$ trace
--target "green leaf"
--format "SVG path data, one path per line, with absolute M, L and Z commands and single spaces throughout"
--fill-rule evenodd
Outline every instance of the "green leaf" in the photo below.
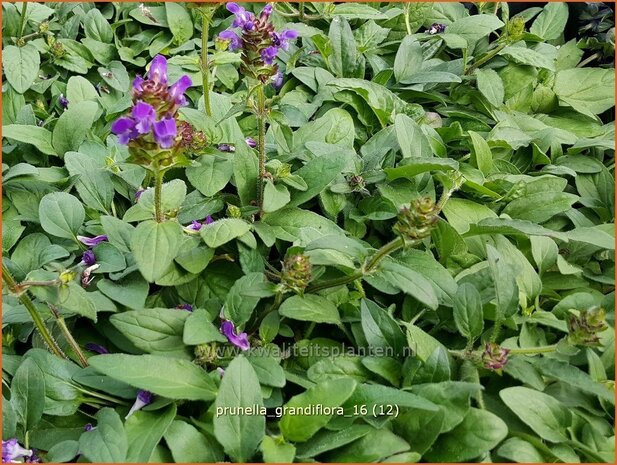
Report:
M 265 213 L 273 212 L 282 208 L 290 202 L 290 194 L 286 186 L 282 184 L 275 184 L 271 181 L 267 180 L 264 188 L 263 209 Z
M 572 420 L 571 412 L 555 398 L 551 396 L 526 387 L 518 386 L 504 389 L 501 390 L 499 394 L 504 403 L 526 424 L 537 434 L 542 438 L 550 442 L 560 443 L 568 440 L 567 428 L 569 428 Z
M 90 81 L 81 76 L 71 76 L 67 82 L 66 97 L 70 103 L 77 103 L 83 101 L 97 101 L 99 96 L 97 91 Z M 94 9 L 90 11 L 98 11 Z
M 139 411 L 134 413 L 125 423 L 125 430 L 129 446 L 126 459 L 127 462 L 137 462 L 145 463 L 149 462 L 155 449 L 172 423 L 176 415 L 177 409 L 173 403 L 164 409 L 155 412 Z
M 200 309 L 196 309 L 193 313 L 189 315 L 184 324 L 183 339 L 184 344 L 193 345 L 205 344 L 211 342 L 227 342 L 227 339 L 221 334 L 219 330 L 212 322 L 212 318 L 206 310 Z
M 165 433 L 165 440 L 171 452 L 173 458 L 176 463 L 211 463 L 223 461 L 223 455 L 220 446 L 211 439 L 200 432 L 193 426 L 181 420 L 175 420 Z
M 13 45 L 8 45 L 2 50 L 3 59 L 2 59 L 5 77 L 14 90 L 21 94 L 27 91 L 32 85 L 38 74 L 40 65 L 40 57 L 37 49 L 32 43 L 28 43 L 22 47 L 17 47 Z
M 364 58 L 358 51 L 356 43 L 349 23 L 345 18 L 340 17 L 336 18 L 331 22 L 328 36 L 331 43 L 332 53 L 328 58 L 330 69 L 336 77 L 342 77 L 359 78 L 364 76 Z
M 491 69 L 478 69 L 475 73 L 477 80 L 478 89 L 491 105 L 498 107 L 503 104 L 505 92 L 503 83 L 501 78 L 497 73 L 497 72 Z
M 333 157 L 327 156 L 321 156 L 311 160 L 298 170 L 294 174 L 302 178 L 308 186 L 304 191 L 292 191 L 291 200 L 288 206 L 293 207 L 301 205 L 314 197 L 320 193 L 340 174 L 347 163 L 347 158 L 342 156 L 337 156 Z
M 148 282 L 153 282 L 164 275 L 172 263 L 178 252 L 182 241 L 182 229 L 179 224 L 173 221 L 167 221 L 162 223 L 158 223 L 152 220 L 148 220 L 139 224 L 133 233 L 131 244 L 131 250 L 141 273 Z
M 364 279 L 371 285 L 379 285 L 375 280 L 378 279 L 385 282 L 416 299 L 421 303 L 432 309 L 436 309 L 439 304 L 437 296 L 430 282 L 419 272 L 392 260 L 385 260 L 380 266 L 375 274 L 372 277 Z
M 493 158 L 491 150 L 485 139 L 473 131 L 468 131 L 472 144 L 472 161 L 475 165 L 483 174 L 488 175 L 493 167 Z
M 142 277 L 139 273 L 133 273 L 122 280 L 116 282 L 106 279 L 97 282 L 98 289 L 107 297 L 129 308 L 134 309 L 144 308 L 149 289 L 149 285 Z
M 280 361 L 271 356 L 249 355 L 247 358 L 255 371 L 261 385 L 277 387 L 281 388 L 285 386 L 286 382 L 285 374 L 283 368 L 279 365 Z
M 504 208 L 503 212 L 514 218 L 518 219 L 531 221 L 537 223 L 542 223 L 547 221 L 555 215 L 568 211 L 580 198 L 576 195 L 563 192 L 543 192 L 522 196 L 512 201 Z
M 265 463 L 291 463 L 294 461 L 296 449 L 294 445 L 287 443 L 281 443 L 280 441 L 269 436 L 265 436 L 260 446 L 260 447 Z
M 179 179 L 175 179 L 162 185 L 161 198 L 161 211 L 167 211 L 174 210 L 180 208 L 186 197 L 187 188 L 185 182 Z M 155 212 L 154 188 L 148 188 L 143 192 L 139 198 L 138 205 L 153 213 Z
M 80 452 L 86 459 L 92 462 L 107 463 L 121 463 L 125 461 L 127 457 L 128 447 L 128 442 L 125 430 L 119 415 L 112 409 L 107 407 L 102 409 L 96 414 L 97 422 L 97 427 L 83 434 L 79 439 Z
M 84 203 L 88 206 L 104 213 L 108 213 L 115 193 L 110 173 L 99 165 L 92 157 L 76 152 L 67 152 L 64 158 L 65 164 L 70 175 L 76 177 L 76 189 Z
M 207 245 L 212 248 L 216 248 L 229 242 L 249 232 L 251 228 L 249 224 L 241 219 L 233 218 L 226 218 L 224 219 L 218 220 L 208 225 L 203 226 L 200 232 L 201 236 Z
M 43 373 L 33 359 L 25 359 L 16 371 L 11 383 L 11 397 L 10 402 L 17 417 L 17 424 L 22 426 L 24 432 L 32 430 L 40 421 L 44 412 L 45 400 L 45 381 Z
M 541 453 L 530 443 L 522 439 L 516 437 L 512 437 L 503 442 L 497 451 L 498 455 L 516 463 L 543 463 L 545 460 Z
M 320 323 L 329 323 L 336 324 L 340 323 L 340 316 L 337 308 L 332 302 L 325 298 L 314 294 L 307 294 L 303 296 L 296 295 L 289 298 L 284 301 L 279 308 L 279 314 L 288 318 L 296 320 Z
M 254 455 L 265 434 L 265 416 L 257 414 L 252 415 L 237 413 L 233 409 L 264 406 L 258 378 L 254 370 L 245 357 L 237 356 L 228 366 L 223 377 L 218 395 L 214 404 L 215 414 L 213 421 L 214 435 L 232 460 L 238 462 L 249 462 Z
M 500 51 L 499 55 L 510 57 L 512 59 L 516 62 L 521 64 L 533 66 L 539 68 L 543 68 L 551 71 L 555 71 L 554 59 L 549 59 L 544 55 L 532 49 L 518 46 L 508 46 Z
M 398 114 L 395 119 L 395 126 L 396 136 L 404 158 L 415 157 L 432 157 L 433 153 L 428 139 L 416 122 L 408 116 L 404 114 Z
M 209 401 L 215 398 L 217 390 L 214 383 L 204 370 L 187 360 L 183 360 L 167 357 L 151 355 L 106 354 L 88 358 L 90 365 L 100 372 L 115 379 L 122 381 L 139 389 L 149 390 L 155 394 L 172 399 L 201 400 Z
M 52 144 L 58 155 L 63 156 L 66 152 L 78 150 L 80 145 L 85 139 L 95 120 L 96 115 L 99 110 L 98 104 L 91 101 L 84 101 L 69 105 L 68 109 L 64 111 L 57 121 L 53 131 L 52 140 Z
M 129 311 L 115 314 L 110 317 L 110 322 L 138 348 L 153 354 L 187 359 L 191 358 L 183 342 L 183 331 L 189 312 L 176 309 L 156 308 L 149 308 L 145 309 Z
M 371 6 L 366 4 L 354 3 L 344 3 L 335 5 L 332 11 L 332 16 L 339 16 L 348 19 L 386 19 L 387 16 Z
M 398 324 L 386 311 L 370 300 L 364 299 L 361 302 L 361 322 L 363 331 L 369 345 L 375 347 L 384 348 L 391 347 L 394 351 L 394 355 L 400 355 L 406 343 L 405 335 Z
M 443 159 L 432 157 L 430 158 L 415 157 L 405 159 L 397 167 L 391 168 L 385 168 L 384 171 L 386 173 L 388 180 L 393 180 L 402 178 L 411 179 L 420 174 L 430 171 L 447 171 L 458 170 L 459 166 L 458 161 L 449 158 Z
M 194 165 L 186 169 L 186 174 L 189 182 L 203 194 L 209 197 L 214 195 L 223 189 L 230 180 L 233 173 L 233 160 L 229 158 L 216 155 L 205 155 L 200 157 Z
M 432 462 L 465 462 L 481 456 L 491 450 L 507 436 L 508 428 L 504 421 L 494 414 L 485 410 L 471 409 L 465 417 L 462 423 L 451 431 L 439 437 L 432 447 L 422 458 Z
M 32 145 L 46 155 L 57 155 L 56 151 L 52 145 L 52 133 L 48 130 L 42 127 L 18 124 L 10 124 L 2 127 L 2 136 L 20 142 Z
M 407 83 L 409 79 L 421 69 L 423 64 L 423 57 L 422 46 L 414 36 L 406 35 L 402 41 L 395 57 L 394 66 L 393 70 L 396 81 L 400 83 Z
M 340 378 L 322 382 L 310 388 L 303 393 L 292 397 L 286 405 L 287 409 L 292 408 L 301 408 L 320 404 L 325 407 L 339 407 L 351 396 L 355 389 L 357 384 L 353 379 L 347 378 Z M 328 423 L 333 415 L 309 415 L 311 416 L 285 414 L 281 419 L 279 425 L 282 434 L 287 440 L 297 442 L 305 442 Z
M 165 8 L 166 16 L 168 25 L 174 37 L 175 43 L 179 45 L 186 43 L 193 36 L 193 23 L 190 15 L 183 4 L 172 3 L 166 3 Z
M 327 455 L 326 460 L 330 463 L 338 463 L 349 462 L 362 463 L 383 462 L 386 457 L 409 450 L 409 444 L 403 439 L 396 435 L 386 428 L 378 430 L 376 428 L 373 432 L 350 444 Z
M 335 223 L 314 212 L 293 207 L 289 207 L 265 216 L 262 221 L 266 224 L 271 226 L 276 237 L 282 240 L 290 242 L 294 242 L 301 238 L 304 232 L 310 233 L 316 236 L 337 235 L 341 235 L 342 231 Z
M 267 297 L 275 294 L 272 287 L 268 285 L 267 279 L 263 273 L 254 272 L 246 275 L 236 281 L 229 291 L 224 305 L 226 318 L 232 320 L 236 325 L 241 326 L 248 322 L 261 297 Z
M 615 103 L 615 78 L 614 69 L 590 68 L 574 68 L 557 72 L 553 89 L 561 102 L 571 106 L 576 110 L 588 114 L 594 115 L 599 114 L 613 107 Z
M 394 421 L 395 429 L 399 435 L 409 442 L 412 451 L 424 454 L 435 441 L 441 432 L 445 414 L 444 409 L 440 409 L 434 412 L 416 409 L 406 409 Z
M 97 68 L 99 74 L 105 82 L 107 84 L 112 88 L 122 92 L 127 92 L 129 88 L 130 80 L 127 70 L 122 62 L 118 61 L 111 61 L 105 65 L 107 66 Z
M 75 440 L 66 440 L 61 442 L 56 443 L 53 447 L 51 447 L 47 453 L 46 458 L 49 462 L 53 463 L 57 463 L 70 462 L 79 454 L 79 442 Z
M 70 239 L 76 239 L 77 233 L 81 227 L 85 219 L 85 211 L 81 203 L 76 197 L 64 192 L 55 192 L 45 195 L 41 200 L 39 206 L 39 217 L 43 230 L 54 236 Z
M 512 269 L 505 260 L 498 250 L 489 244 L 487 244 L 487 258 L 494 285 L 497 303 L 497 314 L 499 318 L 506 318 L 516 313 L 518 309 L 518 286 Z
M 447 27 L 447 34 L 455 34 L 464 38 L 468 43 L 472 44 L 505 25 L 495 15 L 481 14 L 479 15 L 466 16 L 456 20 L 453 24 L 452 24 Z
M 550 3 L 545 6 L 540 14 L 534 21 L 529 30 L 529 32 L 538 36 L 546 40 L 551 40 L 558 39 L 564 31 L 569 15 L 569 9 L 567 3 Z
M 453 301 L 453 315 L 456 326 L 460 333 L 468 339 L 472 341 L 481 335 L 484 327 L 483 313 L 481 296 L 477 289 L 471 283 L 464 283 L 459 286 Z
M 364 424 L 354 424 L 349 427 L 339 431 L 333 431 L 323 430 L 316 433 L 310 442 L 305 442 L 297 445 L 297 456 L 300 458 L 313 457 L 320 454 L 340 447 L 350 443 L 364 436 L 375 430 L 371 426 Z
M 113 41 L 113 33 L 112 28 L 102 14 L 97 8 L 93 8 L 88 11 L 85 17 L 83 25 L 86 36 L 94 40 L 106 43 L 109 43 Z

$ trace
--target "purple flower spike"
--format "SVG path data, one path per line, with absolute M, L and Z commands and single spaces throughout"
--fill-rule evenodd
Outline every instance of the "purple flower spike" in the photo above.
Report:
M 170 98 L 174 100 L 176 104 L 181 106 L 186 104 L 186 99 L 184 95 L 186 91 L 192 84 L 190 77 L 184 74 L 178 81 L 171 86 L 169 90 L 169 94 Z
M 87 343 L 86 345 L 85 343 L 85 348 L 90 351 L 93 352 L 103 355 L 105 354 L 109 354 L 109 351 L 103 346 L 99 344 L 93 343 Z
M 187 303 L 183 303 L 185 304 L 180 304 L 176 306 L 176 309 L 183 310 L 190 312 L 193 312 L 193 306 Z
M 270 46 L 261 51 L 261 55 L 262 59 L 265 63 L 269 65 L 273 64 L 274 60 L 276 57 L 278 52 L 278 48 L 274 46 Z
M 154 121 L 156 116 L 155 111 L 153 107 L 147 103 L 143 102 L 137 102 L 133 108 L 132 115 L 136 121 L 135 128 L 139 134 L 146 134 L 150 132 L 152 124 Z
M 229 342 L 239 348 L 243 351 L 249 350 L 250 346 L 247 333 L 244 332 L 237 335 L 236 336 L 234 323 L 228 320 L 224 320 L 221 325 L 221 331 L 223 335 L 227 338 Z
M 257 143 L 253 138 L 249 137 L 248 136 L 245 140 L 246 144 L 250 147 L 252 148 L 256 148 L 257 147 Z
M 17 439 L 13 438 L 2 442 L 2 463 L 17 463 L 19 459 L 24 459 L 33 455 L 33 451 L 25 448 L 21 447 Z
M 166 84 L 167 82 L 167 62 L 166 58 L 161 55 L 156 55 L 152 61 L 147 75 L 149 79 L 157 83 Z
M 129 411 L 125 419 L 127 419 L 131 416 L 137 411 L 148 405 L 152 402 L 153 395 L 150 391 L 143 390 L 138 391 L 136 399 L 133 405 Z
M 232 51 L 242 48 L 242 39 L 238 35 L 238 34 L 233 31 L 229 30 L 225 30 L 220 33 L 218 37 L 222 40 L 229 41 L 229 49 Z
M 129 141 L 135 139 L 139 134 L 135 127 L 135 121 L 131 118 L 125 117 L 121 117 L 114 122 L 111 127 L 111 131 L 118 136 L 119 142 L 123 145 L 127 145 Z
M 84 244 L 89 247 L 93 247 L 97 245 L 102 242 L 107 241 L 108 239 L 107 235 L 99 235 L 92 238 L 77 235 L 77 239 Z
M 96 263 L 96 259 L 95 255 L 93 251 L 89 249 L 85 251 L 82 255 L 82 261 L 81 259 L 82 264 L 86 265 L 87 266 L 91 266 L 95 264 Z
M 159 120 L 153 124 L 154 138 L 159 145 L 163 148 L 169 148 L 173 145 L 177 132 L 176 122 L 174 118 L 168 117 Z

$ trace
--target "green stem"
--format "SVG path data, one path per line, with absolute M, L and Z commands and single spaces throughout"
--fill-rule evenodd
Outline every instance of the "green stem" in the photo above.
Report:
M 362 271 L 357 271 L 351 275 L 344 276 L 326 281 L 321 283 L 310 286 L 306 291 L 312 293 L 320 291 L 329 288 L 347 284 L 351 283 L 354 281 L 363 277 Z
M 311 322 L 305 333 L 304 338 L 304 339 L 308 339 L 311 335 L 316 325 L 316 322 L 312 321 L 314 322 Z
M 212 111 L 210 97 L 210 74 L 208 56 L 208 42 L 209 28 L 212 10 L 201 9 L 202 19 L 202 38 L 201 61 L 201 68 L 205 111 L 208 116 L 212 117 Z
M 515 355 L 532 355 L 544 353 L 548 353 L 555 352 L 557 348 L 557 343 L 552 345 L 527 348 L 518 348 L 510 349 L 510 354 Z
M 597 463 L 606 463 L 606 458 L 602 456 L 595 451 L 591 449 L 591 448 L 575 439 L 570 439 L 570 443 L 574 448 L 578 449 L 584 453 L 588 455 L 592 462 Z
M 257 87 L 257 116 L 259 133 L 258 136 L 258 151 L 259 155 L 258 164 L 258 185 L 257 200 L 260 216 L 263 210 L 263 199 L 265 175 L 266 171 L 265 165 L 266 161 L 265 143 L 266 129 L 266 110 L 264 86 L 260 83 Z
M 505 43 L 502 43 L 493 50 L 489 52 L 483 57 L 471 65 L 465 72 L 466 75 L 470 75 L 477 68 L 489 61 L 493 58 L 502 50 L 509 44 Z
M 158 170 L 155 173 L 155 188 L 154 193 L 155 215 L 155 220 L 160 223 L 164 221 L 164 215 L 162 211 L 162 188 L 164 173 L 164 171 L 156 169 Z
M 83 369 L 89 366 L 89 364 L 81 349 L 75 340 L 66 324 L 65 320 L 56 307 L 51 304 L 47 304 L 55 318 L 57 323 L 64 335 L 67 341 L 74 352 L 77 356 L 80 364 Z
M 364 269 L 364 273 L 366 274 L 370 273 L 373 269 L 377 267 L 383 258 L 401 248 L 405 245 L 404 238 L 398 237 L 391 241 L 380 248 L 366 265 Z M 419 241 L 414 241 L 411 243 L 415 244 Z
M 412 34 L 412 30 L 410 20 L 410 5 L 411 7 L 410 3 L 406 4 L 405 13 L 404 15 L 407 32 L 408 36 Z
M 27 7 L 28 3 L 27 2 L 23 2 L 22 7 L 22 9 L 20 17 L 19 35 L 19 39 L 23 39 L 23 33 L 25 25 L 25 20 L 27 11 Z
M 34 323 L 36 328 L 50 351 L 59 357 L 63 358 L 67 358 L 55 340 L 54 340 L 34 304 L 26 292 L 20 292 L 19 288 L 4 262 L 2 265 L 2 275 L 3 281 L 8 287 L 10 292 L 16 295 L 29 313 Z

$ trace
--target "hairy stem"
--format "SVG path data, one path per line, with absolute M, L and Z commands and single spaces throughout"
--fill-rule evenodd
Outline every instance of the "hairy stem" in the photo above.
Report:
M 158 170 L 155 173 L 155 189 L 154 193 L 155 215 L 155 220 L 160 223 L 164 221 L 164 215 L 162 211 L 162 187 L 163 183 L 164 171 L 156 169 Z
M 510 349 L 510 354 L 515 355 L 532 355 L 544 353 L 548 353 L 555 352 L 557 348 L 557 343 L 552 345 L 527 348 L 518 348 Z
M 79 359 L 80 367 L 85 368 L 89 366 L 89 364 L 81 349 L 78 344 L 75 340 L 66 324 L 64 317 L 63 317 L 55 306 L 51 304 L 47 304 L 55 318 L 57 323 L 65 337 L 70 346 Z
M 25 21 L 27 10 L 28 4 L 27 2 L 23 2 L 22 7 L 22 9 L 20 17 L 20 22 L 18 34 L 19 39 L 22 39 L 25 25 Z
M 208 57 L 208 42 L 209 28 L 211 17 L 213 10 L 209 9 L 201 9 L 202 19 L 202 38 L 201 61 L 201 68 L 203 88 L 204 105 L 206 114 L 212 117 L 212 111 L 210 97 L 210 73 Z
M 50 351 L 59 357 L 63 358 L 67 358 L 52 336 L 45 324 L 39 312 L 26 292 L 20 292 L 19 288 L 4 262 L 2 265 L 2 275 L 3 281 L 8 287 L 10 292 L 18 296 L 19 299 L 29 313 L 33 321 L 36 328 Z
M 508 45 L 506 42 L 504 42 L 478 60 L 474 63 L 466 70 L 464 74 L 468 75 L 472 74 L 474 70 L 489 61 L 493 58 L 502 50 Z
M 266 161 L 265 143 L 266 129 L 266 108 L 264 86 L 260 83 L 257 87 L 257 116 L 259 133 L 258 136 L 258 151 L 259 155 L 258 162 L 258 185 L 257 200 L 260 216 L 263 210 L 264 179 L 266 171 L 265 165 Z

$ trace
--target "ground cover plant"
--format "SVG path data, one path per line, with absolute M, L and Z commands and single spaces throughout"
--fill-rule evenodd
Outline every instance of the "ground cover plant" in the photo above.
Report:
M 3 7 L 2 168 L 2 401 L 3 462 L 480 462 L 614 462 L 614 34 L 612 10 L 600 3 L 580 7 L 575 19 L 565 3 L 510 10 L 508 3 L 141 3 L 2 3 Z

